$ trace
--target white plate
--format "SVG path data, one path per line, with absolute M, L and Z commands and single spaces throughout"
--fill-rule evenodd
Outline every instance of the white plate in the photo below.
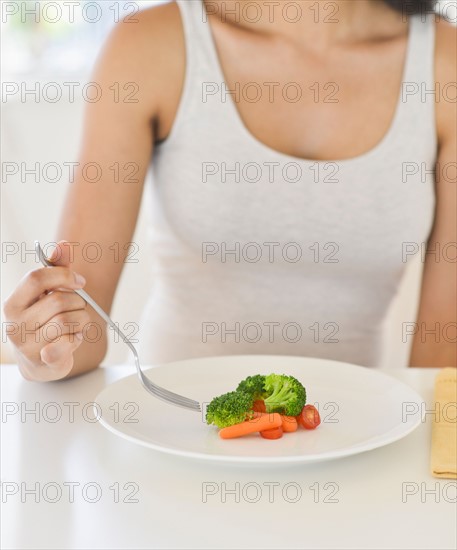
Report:
M 166 453 L 214 461 L 246 463 L 293 463 L 321 461 L 356 454 L 389 444 L 402 438 L 415 429 L 421 422 L 421 414 L 405 414 L 405 410 L 424 410 L 422 398 L 408 386 L 376 370 L 344 363 L 320 359 L 283 356 L 259 356 L 251 355 L 218 357 L 181 361 L 150 369 L 147 373 L 151 380 L 166 388 L 207 404 L 213 397 L 235 389 L 238 383 L 248 375 L 276 373 L 296 376 L 307 389 L 307 402 L 319 407 L 322 423 L 315 431 L 301 429 L 278 440 L 265 440 L 257 434 L 234 440 L 219 439 L 217 427 L 206 425 L 203 413 L 197 413 L 173 406 L 156 399 L 144 390 L 135 374 L 120 380 L 105 388 L 96 399 L 101 415 L 100 421 L 107 429 L 128 440 Z

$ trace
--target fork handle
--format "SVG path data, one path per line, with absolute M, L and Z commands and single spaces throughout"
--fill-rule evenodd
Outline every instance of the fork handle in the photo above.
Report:
M 124 341 L 126 344 L 131 345 L 130 341 L 128 339 L 119 328 L 118 326 L 109 316 L 98 304 L 87 292 L 81 289 L 77 289 L 73 291 L 84 299 L 109 325 L 113 328 Z

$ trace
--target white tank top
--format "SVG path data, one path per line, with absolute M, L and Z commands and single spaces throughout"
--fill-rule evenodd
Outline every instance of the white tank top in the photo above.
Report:
M 280 354 L 327 358 L 375 367 L 381 363 L 384 344 L 384 319 L 407 266 L 405 252 L 417 249 L 428 237 L 433 223 L 435 202 L 433 170 L 437 152 L 434 97 L 424 92 L 434 89 L 434 18 L 412 17 L 402 88 L 391 127 L 378 145 L 362 155 L 347 160 L 320 162 L 298 158 L 273 150 L 254 137 L 244 125 L 232 95 L 222 93 L 224 78 L 209 23 L 204 19 L 202 1 L 178 1 L 184 25 L 187 56 L 185 86 L 170 137 L 156 147 L 153 160 L 153 184 L 147 195 L 152 202 L 153 222 L 150 233 L 154 270 L 151 292 L 140 323 L 139 344 L 141 362 L 154 364 L 195 357 L 235 354 Z

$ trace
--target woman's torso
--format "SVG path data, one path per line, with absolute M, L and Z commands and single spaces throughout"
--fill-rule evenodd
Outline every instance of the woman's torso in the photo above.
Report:
M 345 75 L 345 64 L 332 80 L 317 75 L 293 78 L 293 65 L 284 71 L 281 83 L 273 70 L 278 60 L 271 60 L 271 79 L 265 80 L 236 73 L 236 65 L 224 61 L 224 48 L 220 48 L 222 69 L 209 24 L 204 18 L 200 2 L 179 2 L 185 29 L 187 64 L 184 90 L 170 136 L 156 148 L 153 165 L 151 249 L 155 267 L 151 296 L 141 321 L 140 344 L 142 361 L 155 363 L 199 356 L 248 353 L 290 354 L 332 358 L 372 366 L 380 364 L 382 358 L 384 318 L 406 267 L 405 251 L 414 250 L 427 239 L 433 219 L 434 193 L 433 171 L 437 146 L 433 104 L 420 90 L 433 88 L 434 23 L 412 18 L 403 69 L 382 85 L 389 54 L 377 78 L 370 67 L 361 73 Z M 305 97 L 295 103 L 282 100 L 282 117 L 261 115 L 275 110 L 275 102 L 265 101 L 266 93 L 293 93 L 300 88 L 288 83 L 298 82 Z M 360 110 L 367 113 L 365 124 L 337 119 L 344 103 L 360 104 Z M 317 92 L 320 96 L 312 116 L 302 118 L 308 101 L 315 102 Z M 239 98 L 223 92 L 226 78 L 232 90 L 238 88 Z M 353 82 L 353 89 L 337 89 L 330 83 Z M 248 102 L 260 91 L 262 97 L 249 108 Z M 384 108 L 367 109 L 377 99 Z M 310 91 L 303 82 L 319 83 Z M 320 120 L 325 131 L 316 132 Z

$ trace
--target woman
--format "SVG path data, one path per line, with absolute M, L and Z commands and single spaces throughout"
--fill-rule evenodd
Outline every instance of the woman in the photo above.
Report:
M 24 378 L 45 381 L 76 375 L 95 368 L 106 354 L 107 336 L 103 322 L 76 294 L 63 290 L 83 287 L 109 312 L 136 223 L 146 171 L 153 153 L 153 253 L 156 267 L 152 296 L 142 320 L 141 360 L 161 362 L 195 356 L 241 353 L 271 353 L 329 357 L 373 367 L 381 363 L 384 319 L 409 258 L 425 243 L 437 254 L 424 254 L 424 273 L 417 322 L 409 332 L 414 335 L 410 366 L 455 366 L 456 267 L 450 245 L 456 242 L 456 187 L 451 168 L 456 160 L 456 105 L 450 84 L 456 80 L 455 28 L 426 14 L 433 2 L 417 0 L 340 0 L 281 4 L 192 0 L 164 5 L 139 13 L 136 24 L 120 23 L 109 38 L 93 77 L 105 91 L 116 82 L 125 93 L 117 103 L 110 94 L 87 107 L 80 167 L 96 161 L 102 168 L 102 178 L 94 184 L 81 171 L 71 186 L 59 227 L 60 242 L 54 256 L 56 267 L 37 269 L 27 274 L 4 305 L 5 319 L 33 331 L 10 336 Z M 101 259 L 93 264 L 82 252 L 84 243 L 95 241 L 101 246 Z M 53 341 L 47 329 L 60 326 Z M 436 165 L 436 183 L 431 174 Z

